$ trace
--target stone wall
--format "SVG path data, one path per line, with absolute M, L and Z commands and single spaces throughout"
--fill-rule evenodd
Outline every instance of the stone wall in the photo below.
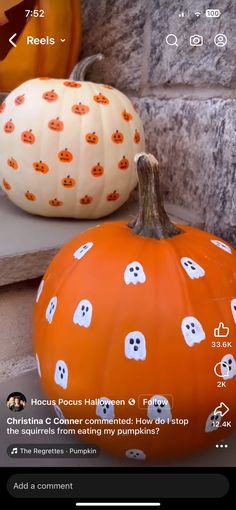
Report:
M 186 208 L 203 216 L 206 229 L 219 235 L 236 244 L 236 153 L 235 130 L 236 96 L 236 66 L 235 25 L 233 21 L 236 5 L 234 0 L 209 1 L 199 0 L 186 0 L 182 2 L 178 0 L 82 0 L 83 44 L 81 58 L 97 52 L 102 52 L 106 58 L 95 65 L 88 74 L 88 79 L 97 82 L 106 82 L 118 88 L 131 97 L 143 120 L 146 135 L 147 149 L 157 155 L 161 164 L 163 188 L 169 202 Z M 203 36 L 204 44 L 200 47 L 192 47 L 189 43 L 189 36 L 197 33 Z M 214 43 L 214 36 L 219 33 L 224 33 L 228 39 L 228 44 L 220 49 Z M 205 10 L 210 7 L 219 8 L 222 14 L 218 19 L 205 18 Z M 178 47 L 166 45 L 165 38 L 168 33 L 175 33 L 178 38 Z M 178 16 L 183 4 L 190 15 L 183 18 Z M 201 15 L 198 19 L 193 12 L 201 11 Z

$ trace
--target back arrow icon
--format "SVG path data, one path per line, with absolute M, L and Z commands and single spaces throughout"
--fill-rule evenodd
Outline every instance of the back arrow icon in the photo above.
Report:
M 215 408 L 214 412 L 214 416 L 215 415 L 219 414 L 222 418 L 223 417 L 228 413 L 229 410 L 229 407 L 223 402 L 221 402 L 219 406 Z
M 17 33 L 15 33 L 9 38 L 9 42 L 13 45 L 12 46 L 16 47 L 16 45 L 13 41 L 14 38 L 16 37 Z

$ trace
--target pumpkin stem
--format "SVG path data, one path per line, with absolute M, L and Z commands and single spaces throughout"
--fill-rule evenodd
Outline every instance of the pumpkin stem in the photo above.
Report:
M 134 160 L 136 164 L 139 187 L 139 210 L 137 216 L 128 226 L 138 235 L 157 239 L 167 239 L 172 237 L 181 233 L 181 229 L 174 225 L 170 220 L 165 210 L 163 200 L 160 184 L 158 162 L 152 154 L 140 153 L 135 156 Z
M 69 77 L 69 79 L 76 81 L 84 81 L 87 70 L 92 64 L 98 61 L 100 61 L 105 57 L 100 53 L 93 55 L 85 58 L 81 61 L 76 64 L 73 69 Z

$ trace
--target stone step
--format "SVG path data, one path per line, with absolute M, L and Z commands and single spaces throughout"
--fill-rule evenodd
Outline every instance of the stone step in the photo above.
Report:
M 38 216 L 32 216 L 18 208 L 8 200 L 5 194 L 0 196 L 0 286 L 39 277 L 44 273 L 53 257 L 60 248 L 72 238 L 89 228 L 108 221 L 129 220 L 137 213 L 138 206 L 136 193 L 134 193 L 129 201 L 117 211 L 111 215 L 100 220 L 78 220 L 58 218 L 46 218 Z M 194 224 L 198 226 L 202 226 L 202 220 L 185 209 L 167 203 L 167 209 L 174 221 L 181 223 Z

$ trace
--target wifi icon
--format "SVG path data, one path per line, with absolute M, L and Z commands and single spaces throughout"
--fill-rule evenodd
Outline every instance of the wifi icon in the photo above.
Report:
M 201 16 L 201 12 L 198 11 L 193 14 L 197 17 L 197 18 Z

